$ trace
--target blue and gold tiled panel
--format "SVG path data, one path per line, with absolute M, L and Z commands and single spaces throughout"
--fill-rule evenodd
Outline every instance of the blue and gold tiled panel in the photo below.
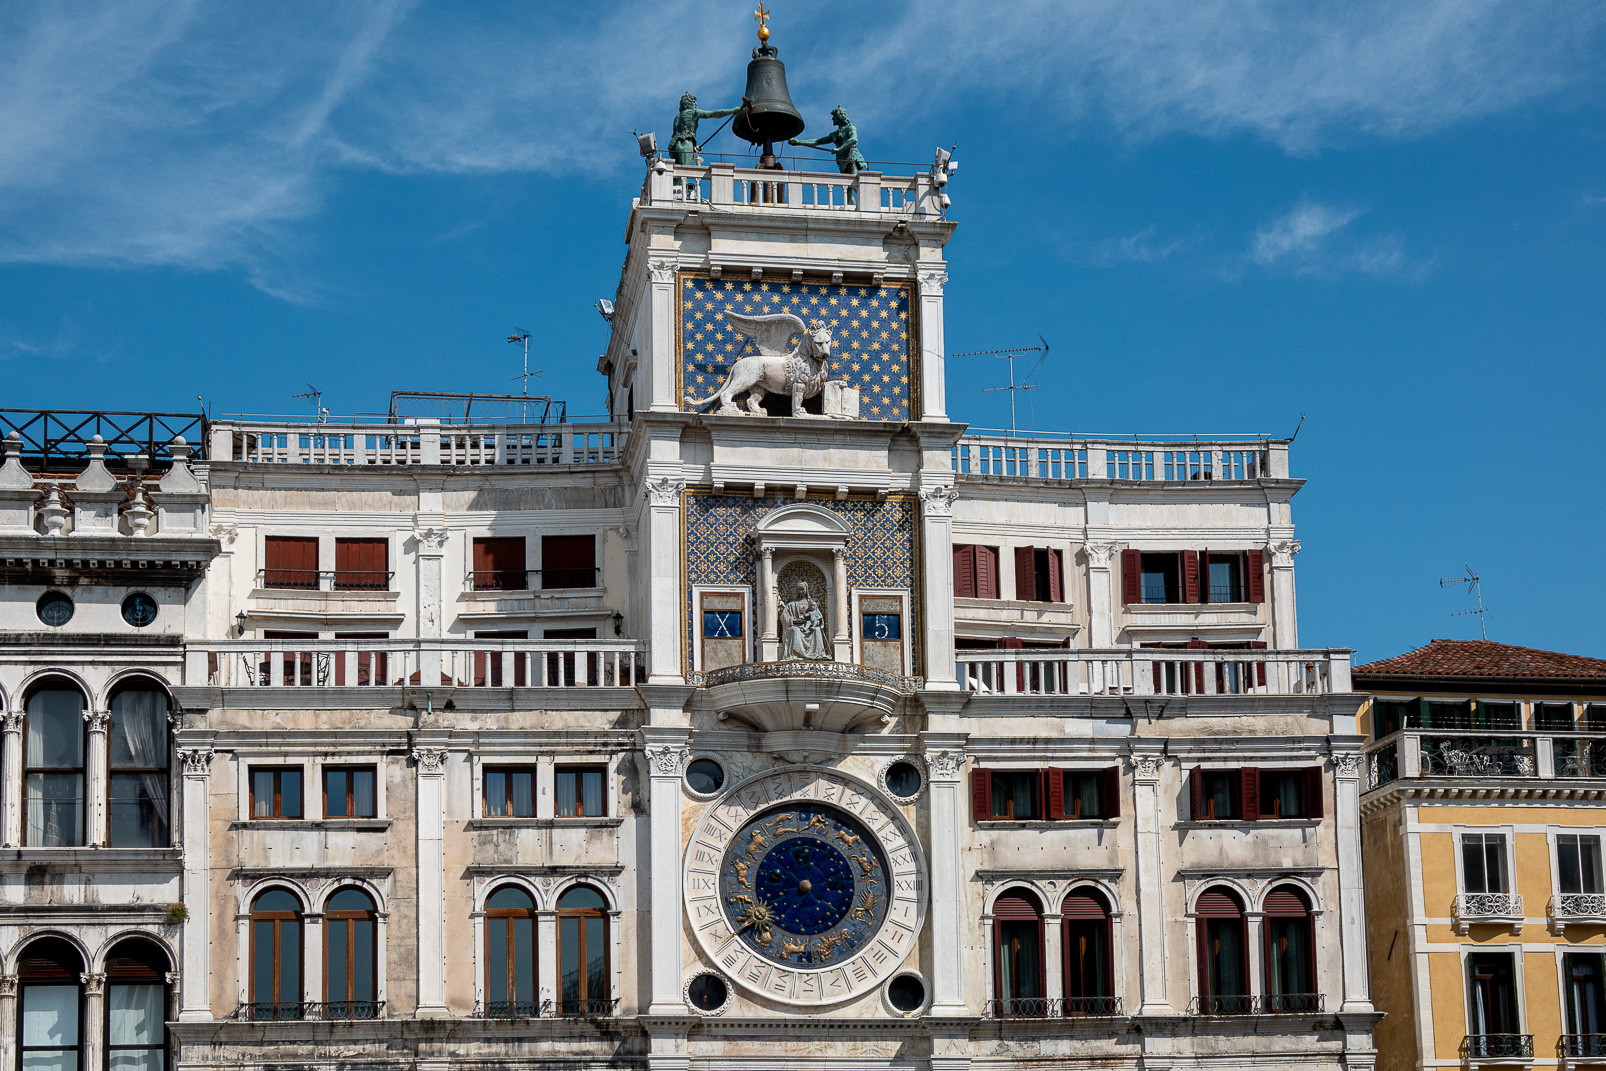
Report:
M 691 594 L 693 585 L 738 585 L 756 588 L 754 528 L 771 511 L 796 504 L 794 497 L 722 495 L 694 489 L 684 492 L 682 500 L 685 620 L 685 667 L 690 670 L 695 632 Z M 846 564 L 849 587 L 907 589 L 911 594 L 911 657 L 917 674 L 921 665 L 921 606 L 917 576 L 919 502 L 915 496 L 904 494 L 877 501 L 874 496 L 851 496 L 845 500 L 808 500 L 839 515 L 850 529 Z
M 912 317 L 910 286 L 906 283 L 874 285 L 712 279 L 682 274 L 679 280 L 681 399 L 709 397 L 721 387 L 731 366 L 741 355 L 756 352 L 751 341 L 733 330 L 723 316 L 726 308 L 749 316 L 791 312 L 806 323 L 818 319 L 833 332 L 833 353 L 827 378 L 844 381 L 859 390 L 861 419 L 888 421 L 907 421 L 914 406 L 917 371 L 916 327 Z

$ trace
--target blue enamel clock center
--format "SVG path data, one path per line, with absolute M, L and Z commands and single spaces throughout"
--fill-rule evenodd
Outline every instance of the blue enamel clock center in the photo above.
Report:
M 797 966 L 825 966 L 851 958 L 873 937 L 887 913 L 887 864 L 873 836 L 854 818 L 831 807 L 800 805 L 767 812 L 745 823 L 731 841 L 721 871 L 720 891 L 728 923 L 744 943 L 768 959 Z

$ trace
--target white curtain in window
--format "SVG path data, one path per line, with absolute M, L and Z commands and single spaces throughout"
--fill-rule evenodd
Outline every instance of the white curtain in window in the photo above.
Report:
M 167 746 L 167 723 L 168 703 L 166 695 L 156 690 L 131 689 L 118 693 L 112 701 L 112 767 L 148 768 L 142 777 L 145 794 L 149 798 L 162 829 L 170 829 L 168 809 Z

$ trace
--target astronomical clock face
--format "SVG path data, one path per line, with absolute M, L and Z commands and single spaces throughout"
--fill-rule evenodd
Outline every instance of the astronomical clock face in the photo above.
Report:
M 698 940 L 712 959 L 737 983 L 763 997 L 791 1004 L 828 1004 L 864 995 L 890 975 L 914 947 L 924 911 L 924 861 L 902 815 L 867 785 L 833 771 L 798 766 L 745 781 L 709 809 L 693 838 L 686 869 L 686 902 Z

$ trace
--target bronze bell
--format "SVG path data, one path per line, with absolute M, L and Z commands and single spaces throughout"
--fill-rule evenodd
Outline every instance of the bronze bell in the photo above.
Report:
M 766 41 L 753 50 L 753 57 L 748 66 L 744 108 L 735 117 L 731 130 L 737 137 L 764 148 L 759 168 L 779 169 L 771 144 L 797 137 L 805 128 L 804 120 L 791 101 L 786 82 L 784 65 L 778 58 L 778 50 Z

